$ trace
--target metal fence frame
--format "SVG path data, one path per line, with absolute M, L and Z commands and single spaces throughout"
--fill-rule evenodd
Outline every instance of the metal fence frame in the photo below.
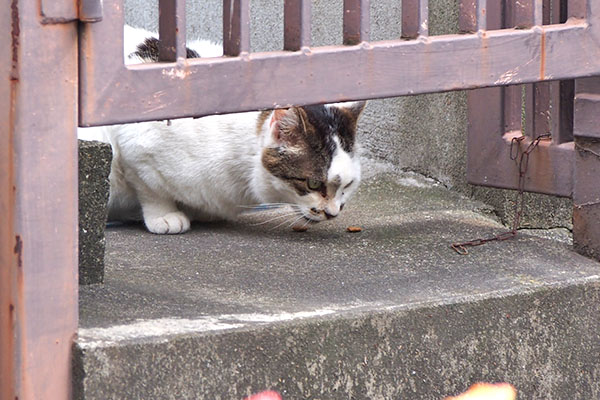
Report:
M 600 75 L 600 0 L 568 0 L 567 23 L 542 26 L 544 13 L 543 0 L 506 0 L 516 8 L 514 24 L 519 29 L 487 30 L 493 26 L 485 16 L 499 3 L 482 0 L 461 0 L 461 27 L 466 34 L 428 37 L 428 0 L 403 0 L 402 40 L 369 43 L 369 0 L 344 0 L 344 46 L 310 48 L 310 0 L 285 0 L 285 52 L 249 53 L 249 0 L 224 0 L 224 57 L 215 59 L 185 59 L 184 1 L 161 1 L 161 58 L 167 62 L 126 67 L 122 62 L 123 7 L 120 1 L 105 1 L 103 16 L 97 0 L 80 0 L 78 9 L 72 0 L 6 0 L 0 14 L 0 45 L 8 50 L 1 57 L 0 109 L 3 113 L 0 135 L 0 399 L 61 399 L 70 397 L 70 351 L 77 327 L 77 192 L 76 127 L 103 124 L 204 115 L 301 104 L 382 97 L 584 77 Z M 573 167 L 562 181 L 573 184 L 560 195 L 573 195 L 576 247 L 583 253 L 600 258 L 600 185 L 588 185 L 600 175 L 600 135 L 597 124 L 600 113 L 600 85 L 597 79 L 578 79 L 575 85 L 574 141 L 570 149 Z M 506 92 L 495 93 L 488 98 L 497 118 L 489 121 L 483 112 L 470 120 L 479 132 L 502 138 L 506 132 L 504 123 Z M 78 20 L 96 21 L 102 18 L 102 23 L 78 25 Z M 481 136 L 472 128 L 470 142 Z M 536 190 L 533 180 L 528 188 Z

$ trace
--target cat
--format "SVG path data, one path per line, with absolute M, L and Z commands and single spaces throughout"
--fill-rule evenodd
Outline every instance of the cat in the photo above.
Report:
M 360 150 L 356 140 L 357 122 L 365 106 L 365 102 L 351 102 L 211 116 L 90 128 L 93 135 L 81 135 L 111 143 L 113 155 L 110 175 L 109 220 L 129 220 L 141 217 L 150 232 L 158 234 L 175 234 L 189 231 L 191 220 L 206 221 L 218 219 L 234 220 L 241 212 L 254 208 L 270 209 L 282 206 L 291 206 L 297 221 L 318 222 L 336 217 L 357 188 L 361 179 Z M 158 61 L 157 38 L 145 31 L 126 28 L 126 63 Z M 188 56 L 219 56 L 213 44 L 199 41 L 189 44 Z M 133 52 L 127 36 L 137 42 Z

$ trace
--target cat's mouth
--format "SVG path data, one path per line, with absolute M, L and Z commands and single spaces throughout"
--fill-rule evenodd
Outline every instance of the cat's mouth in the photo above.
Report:
M 312 223 L 316 223 L 324 221 L 328 219 L 326 213 L 322 210 L 320 211 L 314 208 L 308 208 L 304 209 L 299 209 L 302 214 L 305 220 L 310 222 Z

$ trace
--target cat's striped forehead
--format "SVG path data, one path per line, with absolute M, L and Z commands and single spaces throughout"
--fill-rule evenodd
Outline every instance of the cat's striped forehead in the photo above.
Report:
M 339 107 L 326 105 L 304 106 L 303 108 L 308 118 L 308 122 L 313 126 L 323 143 L 323 147 L 331 150 L 333 155 L 335 147 L 332 143 L 334 138 L 338 138 L 341 146 L 344 151 L 350 153 L 354 151 L 356 132 L 356 121 L 348 110 Z

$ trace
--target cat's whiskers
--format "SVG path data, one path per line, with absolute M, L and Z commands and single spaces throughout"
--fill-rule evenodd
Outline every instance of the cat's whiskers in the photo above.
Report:
M 252 224 L 250 225 L 253 226 L 258 226 L 270 223 L 271 222 L 285 218 L 286 218 L 298 215 L 297 214 L 296 212 L 287 212 L 289 213 L 282 214 L 258 223 Z M 284 223 L 288 221 L 287 219 Z
M 289 225 L 289 227 L 293 227 L 297 222 L 303 219 L 305 219 L 306 220 L 304 224 L 299 228 L 302 229 L 308 225 L 311 221 L 307 219 L 306 219 L 304 215 L 300 215 L 300 216 L 293 220 Z M 272 228 L 270 229 L 273 230 L 281 226 L 287 222 L 289 221 L 283 221 L 283 222 Z
M 306 219 L 304 223 L 301 228 L 303 229 L 304 228 L 312 222 L 310 219 Z
M 270 229 L 272 230 L 276 229 L 290 221 L 289 219 L 287 220 L 286 220 L 277 225 Z M 301 215 L 302 216 L 298 217 L 291 222 L 290 226 L 291 226 L 298 221 L 303 218 L 305 217 Z M 292 214 L 295 216 L 297 216 L 297 213 Z M 290 216 L 289 214 L 288 216 Z

